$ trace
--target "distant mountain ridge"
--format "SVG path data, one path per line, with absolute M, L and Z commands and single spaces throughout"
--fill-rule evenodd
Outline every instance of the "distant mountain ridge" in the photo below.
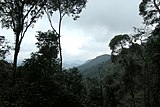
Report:
M 90 68 L 98 65 L 99 64 L 105 63 L 106 62 L 110 60 L 111 56 L 107 54 L 105 54 L 103 55 L 97 56 L 96 58 L 86 61 L 85 63 L 79 66 L 78 65 L 78 69 L 81 71 L 79 72 L 83 72 Z
M 63 63 L 63 67 L 67 68 L 66 69 L 79 66 L 81 64 L 73 63 L 69 64 L 67 63 Z

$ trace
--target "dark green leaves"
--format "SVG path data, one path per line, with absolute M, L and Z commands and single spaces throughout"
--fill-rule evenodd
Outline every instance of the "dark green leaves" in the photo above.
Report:
M 109 44 L 110 48 L 111 49 L 113 54 L 118 54 L 121 50 L 122 49 L 126 47 L 128 44 L 129 46 L 130 39 L 129 35 L 125 34 L 123 35 L 118 35 L 113 38 L 110 42 Z
M 150 24 L 155 24 L 159 22 L 160 21 L 159 16 L 160 11 L 159 13 L 159 7 L 157 7 L 160 2 L 159 0 L 142 0 L 142 1 L 139 6 L 139 9 L 140 13 L 138 14 L 142 15 L 142 16 L 144 19 L 145 24 L 149 25 Z
M 11 48 L 7 43 L 4 36 L 0 36 L 0 58 L 5 59 L 7 53 L 9 53 L 9 51 Z
M 50 10 L 48 11 L 55 11 L 59 10 L 61 12 L 62 16 L 67 15 L 69 15 L 70 16 L 71 14 L 71 18 L 72 16 L 75 21 L 78 17 L 79 19 L 79 15 L 77 14 L 80 14 L 83 8 L 85 8 L 87 0 L 49 0 L 48 2 L 48 6 L 46 7 Z

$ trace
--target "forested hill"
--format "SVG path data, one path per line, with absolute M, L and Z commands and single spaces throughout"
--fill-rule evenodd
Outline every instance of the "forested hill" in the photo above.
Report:
M 86 61 L 85 63 L 79 66 L 78 67 L 78 68 L 82 74 L 86 75 L 87 74 L 90 72 L 92 71 L 89 71 L 93 69 L 91 68 L 98 68 L 96 67 L 100 66 L 105 63 L 106 64 L 110 59 L 110 55 L 106 54 L 98 56 L 96 58 Z M 94 70 L 93 71 L 94 73 Z

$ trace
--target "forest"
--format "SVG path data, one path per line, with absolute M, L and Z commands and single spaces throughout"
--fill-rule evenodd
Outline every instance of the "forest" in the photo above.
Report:
M 2 28 L 12 29 L 13 33 L 15 37 L 14 46 L 10 46 L 4 36 L 0 35 L 0 107 L 160 107 L 160 0 L 141 0 L 139 7 L 139 14 L 143 19 L 143 26 L 140 28 L 134 27 L 134 33 L 130 34 L 119 34 L 114 36 L 114 38 L 110 41 L 109 46 L 111 50 L 111 58 L 105 63 L 99 64 L 96 72 L 94 68 L 87 70 L 95 73 L 84 75 L 82 73 L 79 69 L 75 67 L 67 69 L 62 66 L 61 28 L 62 22 L 64 16 L 69 16 L 74 20 L 80 19 L 80 14 L 87 5 L 87 0 L 0 0 L 0 21 Z M 46 32 L 38 31 L 36 37 L 37 41 L 36 45 L 38 49 L 37 51 L 31 53 L 30 58 L 26 58 L 20 66 L 17 65 L 18 61 L 18 57 L 23 39 L 26 35 L 27 30 L 35 24 L 42 16 L 46 15 L 52 29 Z M 58 12 L 59 16 L 59 27 L 58 32 L 53 26 L 52 17 L 55 12 Z M 10 51 L 14 51 L 14 57 L 12 64 L 5 59 Z

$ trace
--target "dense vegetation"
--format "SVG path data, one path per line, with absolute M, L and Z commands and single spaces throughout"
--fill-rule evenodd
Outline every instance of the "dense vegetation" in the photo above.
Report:
M 91 69 L 84 79 L 77 68 L 62 69 L 61 64 L 61 57 L 59 58 L 57 54 L 61 52 L 60 41 L 60 31 L 58 34 L 53 27 L 52 31 L 43 32 L 39 31 L 36 36 L 38 41 L 36 45 L 39 51 L 31 53 L 31 57 L 25 60 L 22 65 L 17 68 L 17 58 L 22 40 L 26 31 L 31 24 L 35 23 L 36 19 L 43 16 L 44 12 L 48 12 L 52 14 L 53 11 L 59 10 L 60 14 L 60 22 L 63 15 L 71 13 L 77 18 L 79 13 L 83 7 L 83 0 L 79 2 L 75 0 L 68 0 L 61 2 L 55 2 L 48 0 L 42 0 L 42 3 L 38 0 L 33 1 L 31 0 L 10 0 L 12 1 L 6 0 L 0 2 L 0 5 L 6 8 L 0 8 L 1 20 L 3 27 L 12 28 L 16 36 L 15 47 L 15 54 L 14 63 L 11 64 L 4 60 L 5 56 L 10 51 L 10 46 L 8 46 L 4 36 L 0 36 L 0 107 L 33 107 L 37 106 L 42 107 L 160 107 L 160 35 L 160 10 L 159 6 L 160 2 L 157 0 L 142 0 L 139 6 L 140 14 L 144 19 L 144 27 L 140 28 L 135 28 L 135 34 L 120 34 L 115 36 L 110 42 L 109 46 L 112 51 L 110 60 L 106 63 L 100 64 Z M 32 10 L 31 21 L 28 26 L 25 19 Z M 34 11 L 31 9 L 39 9 Z M 69 3 L 68 6 L 64 4 Z M 15 7 L 17 6 L 23 6 L 21 7 Z M 52 3 L 52 5 L 48 4 Z

